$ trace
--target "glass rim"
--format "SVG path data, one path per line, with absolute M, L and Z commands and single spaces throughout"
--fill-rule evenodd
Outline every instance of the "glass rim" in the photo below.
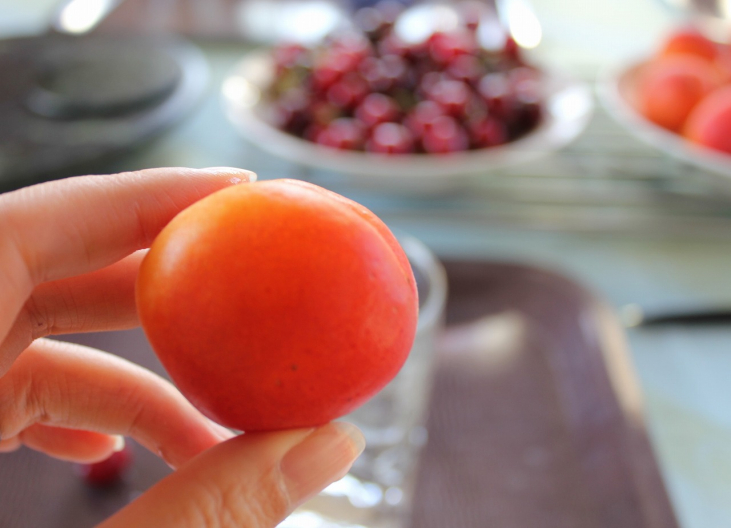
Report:
M 436 325 L 442 316 L 447 296 L 447 281 L 446 272 L 441 263 L 430 249 L 421 241 L 410 235 L 398 233 L 397 238 L 412 265 L 419 268 L 427 280 L 429 285 L 426 299 L 420 299 L 420 304 L 417 327 L 417 333 L 426 328 L 430 328 Z

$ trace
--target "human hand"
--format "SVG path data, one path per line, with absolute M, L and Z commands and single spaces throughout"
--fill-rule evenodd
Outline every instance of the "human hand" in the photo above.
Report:
M 117 357 L 85 347 L 43 339 L 46 335 L 124 329 L 139 325 L 133 296 L 135 279 L 144 251 L 163 227 L 182 209 L 216 190 L 255 178 L 251 172 L 235 169 L 156 169 L 118 175 L 74 178 L 30 187 L 0 197 L 0 454 L 24 445 L 62 459 L 89 463 L 107 458 L 119 443 L 119 435 L 131 436 L 178 470 L 101 525 L 105 528 L 134 526 L 177 527 L 236 527 L 269 528 L 277 525 L 293 508 L 345 474 L 364 446 L 362 435 L 350 424 L 330 424 L 313 429 L 233 436 L 230 432 L 205 418 L 168 382 L 145 369 Z

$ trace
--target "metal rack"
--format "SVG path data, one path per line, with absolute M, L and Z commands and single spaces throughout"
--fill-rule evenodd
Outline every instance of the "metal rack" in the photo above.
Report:
M 301 177 L 327 186 L 366 202 L 380 213 L 393 217 L 425 216 L 448 221 L 556 231 L 642 235 L 731 238 L 731 180 L 673 159 L 635 139 L 598 106 L 591 122 L 580 138 L 567 148 L 534 162 L 472 179 L 463 188 L 441 195 L 402 194 L 388 195 L 364 191 L 351 186 L 336 175 L 324 175 L 301 168 Z

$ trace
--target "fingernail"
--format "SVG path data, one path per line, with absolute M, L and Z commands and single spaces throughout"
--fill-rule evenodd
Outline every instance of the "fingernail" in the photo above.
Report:
M 221 441 L 225 441 L 237 435 L 227 428 L 220 425 L 210 420 L 209 421 L 209 427 L 215 435 L 219 437 Z
M 222 175 L 230 175 L 229 183 L 236 184 L 246 182 L 255 182 L 257 179 L 257 175 L 255 172 L 244 169 L 229 167 L 208 167 L 210 168 L 201 169 L 207 172 Z
M 113 435 L 114 442 L 113 447 L 113 452 L 121 452 L 125 447 L 125 440 L 123 436 L 119 435 Z
M 324 426 L 314 431 L 287 452 L 281 462 L 281 469 L 292 502 L 298 504 L 315 495 L 331 483 L 343 477 L 350 468 L 355 460 L 365 449 L 365 440 L 361 432 L 353 425 L 342 422 L 336 422 Z

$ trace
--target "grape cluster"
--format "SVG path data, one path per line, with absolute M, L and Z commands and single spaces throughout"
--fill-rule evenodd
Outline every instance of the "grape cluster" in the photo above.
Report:
M 436 32 L 417 44 L 404 42 L 393 29 L 399 12 L 393 3 L 384 2 L 355 12 L 356 29 L 331 35 L 320 46 L 309 48 L 298 45 L 280 45 L 271 52 L 276 75 L 267 95 L 271 102 L 269 119 L 278 128 L 304 139 L 333 148 L 391 154 L 414 153 L 445 153 L 497 146 L 520 137 L 537 126 L 542 114 L 542 73 L 526 62 L 518 45 L 507 35 L 501 49 L 488 50 L 478 44 L 478 19 L 463 15 L 461 26 L 447 32 Z

